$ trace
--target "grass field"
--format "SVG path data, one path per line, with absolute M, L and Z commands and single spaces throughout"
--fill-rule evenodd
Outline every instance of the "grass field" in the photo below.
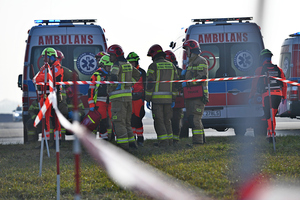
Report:
M 293 185 L 299 185 L 300 169 L 300 137 L 294 136 L 288 136 L 284 137 L 278 137 L 276 142 L 276 153 L 274 153 L 272 144 L 268 144 L 264 138 L 260 137 L 208 137 L 205 145 L 190 147 L 186 145 L 191 142 L 191 138 L 181 140 L 179 145 L 175 147 L 159 148 L 153 146 L 154 140 L 145 140 L 145 146 L 131 152 L 132 155 L 173 177 L 201 189 L 205 194 L 213 199 L 225 200 L 238 198 L 237 193 L 239 188 L 247 178 L 256 174 L 263 174 L 269 180 L 274 183 L 278 181 Z M 37 142 L 25 145 L 0 145 L 0 199 L 56 199 L 56 164 L 55 149 L 50 149 L 51 158 L 47 157 L 46 151 L 44 151 L 43 168 L 43 172 L 41 178 L 39 175 L 39 167 L 40 149 L 34 149 L 40 144 Z M 81 193 L 82 199 L 148 199 L 144 196 L 138 196 L 136 193 L 124 190 L 110 180 L 105 171 L 103 171 L 83 148 L 81 156 Z M 72 142 L 63 142 L 60 149 L 61 199 L 74 199 L 74 156 L 72 152 Z

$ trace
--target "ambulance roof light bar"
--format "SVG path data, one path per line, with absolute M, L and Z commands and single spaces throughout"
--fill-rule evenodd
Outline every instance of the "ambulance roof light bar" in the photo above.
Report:
M 196 22 L 197 23 L 202 22 L 200 23 L 205 24 L 205 22 L 217 22 L 232 21 L 237 21 L 241 22 L 245 20 L 251 20 L 254 18 L 252 17 L 243 17 L 237 18 L 237 17 L 235 18 L 217 18 L 201 19 L 192 19 L 192 22 Z
M 291 37 L 295 37 L 300 36 L 300 32 L 298 32 L 288 35 Z
M 64 20 L 59 20 L 53 19 L 55 20 L 34 20 L 35 23 L 43 24 L 44 22 L 47 26 L 50 23 L 84 23 L 84 24 L 88 23 L 92 23 L 98 21 L 95 19 L 80 19 Z

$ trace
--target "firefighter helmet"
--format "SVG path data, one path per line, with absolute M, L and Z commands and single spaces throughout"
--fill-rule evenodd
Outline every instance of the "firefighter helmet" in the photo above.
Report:
M 104 56 L 104 55 L 108 55 L 106 52 L 102 51 L 100 52 L 99 52 L 95 55 L 96 59 L 98 56 L 100 58 Z
M 56 50 L 54 48 L 48 47 L 46 48 L 42 51 L 42 56 L 45 56 L 45 52 L 47 51 L 47 56 L 54 56 L 56 59 L 58 57 L 57 54 Z
M 139 57 L 135 52 L 130 52 L 127 57 L 128 58 L 126 58 L 128 62 L 136 62 L 141 59 Z
M 159 53 L 164 51 L 163 50 L 161 46 L 157 44 L 153 45 L 152 45 L 148 51 L 147 56 L 154 57 Z
M 272 57 L 273 56 L 272 52 L 268 49 L 263 49 L 260 53 L 260 57 Z
M 106 65 L 112 66 L 114 64 L 111 62 L 110 61 L 109 55 L 105 55 L 103 57 L 102 55 L 100 62 L 99 60 L 99 64 L 103 63 L 101 64 Z
M 63 53 L 59 50 L 56 50 L 58 60 L 60 60 L 60 61 L 65 58 Z
M 200 47 L 199 43 L 195 40 L 191 39 L 188 40 L 183 43 L 183 47 L 185 50 L 188 46 L 189 47 L 192 53 L 196 53 L 197 54 L 201 53 Z
M 122 47 L 119 45 L 115 45 L 117 44 L 113 45 L 112 45 L 108 48 L 107 53 L 110 54 L 115 54 L 117 58 L 118 57 L 123 56 L 124 54 Z
M 175 63 L 176 59 L 175 55 L 171 50 L 167 50 L 166 52 L 165 50 L 166 56 L 166 60 L 167 60 L 173 63 L 174 61 Z

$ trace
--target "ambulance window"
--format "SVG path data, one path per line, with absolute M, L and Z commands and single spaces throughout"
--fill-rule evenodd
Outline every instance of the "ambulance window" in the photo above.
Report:
M 202 50 L 201 55 L 203 57 L 207 60 L 208 64 L 209 76 L 209 78 L 214 78 L 216 77 L 216 73 L 219 68 L 220 68 L 220 63 L 219 65 L 220 59 L 220 54 L 219 47 L 216 45 L 202 45 L 200 46 Z
M 230 53 L 230 64 L 231 68 L 235 71 L 235 76 L 242 76 L 253 75 L 256 68 L 259 67 L 259 60 L 258 56 L 260 51 L 258 45 L 253 43 L 250 43 L 246 44 L 235 44 L 229 45 L 230 49 L 228 49 Z
M 290 78 L 290 72 L 291 74 L 290 70 L 291 58 L 291 53 L 282 53 L 280 56 L 280 62 L 279 66 L 283 71 L 287 80 L 288 79 Z

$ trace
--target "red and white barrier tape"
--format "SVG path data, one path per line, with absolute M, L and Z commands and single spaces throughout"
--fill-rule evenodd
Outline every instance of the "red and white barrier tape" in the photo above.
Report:
M 264 77 L 262 76 L 245 76 L 243 77 L 232 77 L 220 78 L 202 79 L 186 80 L 182 80 L 164 81 L 151 81 L 148 83 L 154 83 L 156 82 L 165 83 L 176 82 L 174 83 L 181 82 L 202 82 L 209 81 L 207 82 L 214 81 L 230 81 L 239 80 L 250 79 L 260 77 Z M 134 82 L 128 82 L 110 81 L 76 81 L 77 84 L 80 85 L 100 84 L 111 84 L 128 83 L 136 83 Z M 68 81 L 64 82 L 56 82 L 56 85 L 72 85 L 75 83 L 72 81 Z M 44 82 L 37 82 L 36 85 L 44 85 Z

